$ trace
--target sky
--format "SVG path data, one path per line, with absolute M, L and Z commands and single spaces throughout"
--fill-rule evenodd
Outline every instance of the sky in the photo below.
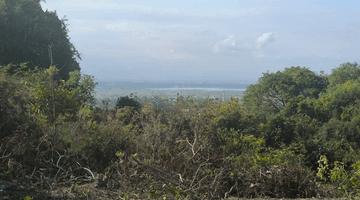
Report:
M 318 73 L 322 71 L 330 75 L 332 69 L 346 62 L 359 62 L 360 30 L 360 1 L 336 0 L 170 0 L 49 0 L 41 3 L 43 10 L 56 11 L 60 19 L 67 18 L 70 40 L 81 54 L 80 67 L 83 74 L 93 75 L 97 81 L 218 81 L 248 83 L 254 83 L 261 77 L 262 73 L 282 71 L 285 67 L 298 66 L 305 67 Z

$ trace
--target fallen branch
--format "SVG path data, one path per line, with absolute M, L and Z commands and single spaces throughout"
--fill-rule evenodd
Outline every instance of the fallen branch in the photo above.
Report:
M 165 172 L 155 168 L 140 161 L 133 157 L 131 157 L 135 162 L 147 168 L 149 168 L 153 170 L 163 174 L 171 178 L 171 179 L 175 179 L 172 176 Z M 152 172 L 153 174 L 157 176 L 161 179 L 165 181 L 169 181 L 171 183 L 176 186 L 179 186 L 179 184 L 171 180 L 164 177 L 159 174 Z
M 94 175 L 91 171 L 90 169 L 83 167 L 76 161 L 75 161 L 80 167 L 80 168 L 85 170 L 89 172 L 91 174 L 92 178 L 92 180 L 95 180 L 95 176 Z

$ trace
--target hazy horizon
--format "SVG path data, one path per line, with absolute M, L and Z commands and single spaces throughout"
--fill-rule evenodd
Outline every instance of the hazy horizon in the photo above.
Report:
M 123 0 L 84 1 L 78 0 L 53 0 L 41 3 L 44 10 L 56 11 L 60 19 L 66 15 L 70 40 L 81 54 L 82 60 L 79 61 L 82 73 L 95 76 L 96 81 L 151 81 L 213 81 L 253 83 L 266 72 L 275 72 L 286 67 L 297 66 L 306 67 L 315 72 L 324 71 L 328 74 L 342 63 L 359 61 L 358 48 L 360 41 L 359 2 L 351 1 L 320 0 L 316 1 L 306 0 L 225 0 L 221 1 L 209 0 L 175 0 L 171 1 L 157 0 Z
M 245 91 L 246 87 L 252 83 L 233 82 L 211 81 L 98 81 L 97 80 L 98 84 L 95 89 L 96 91 L 103 90 L 117 90 L 122 89 L 126 90 L 131 89 L 145 89 L 168 90 L 189 90 L 193 89 L 198 90 L 221 91 L 231 91 L 229 90 L 238 91 Z

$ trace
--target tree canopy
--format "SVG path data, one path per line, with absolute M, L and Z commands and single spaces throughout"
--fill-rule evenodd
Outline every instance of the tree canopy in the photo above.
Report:
M 345 83 L 350 80 L 355 80 L 359 78 L 360 76 L 360 67 L 357 62 L 352 63 L 348 62 L 340 65 L 338 68 L 332 69 L 332 73 L 329 76 L 329 81 L 332 86 Z
M 247 89 L 243 99 L 245 106 L 249 107 L 253 107 L 255 109 L 261 109 L 272 112 L 276 113 L 283 109 L 289 101 L 291 99 L 299 95 L 303 95 L 305 97 L 314 98 L 318 98 L 319 93 L 324 90 L 328 86 L 328 82 L 326 77 L 322 75 L 318 75 L 306 68 L 302 68 L 298 66 L 298 67 L 285 68 L 285 71 L 279 71 L 275 73 L 270 73 L 268 72 L 263 74 L 263 77 L 259 78 L 258 83 L 254 85 L 250 85 Z
M 81 59 L 80 55 L 74 46 L 70 41 L 66 22 L 66 18 L 60 19 L 55 11 L 43 11 L 41 7 L 40 0 L 4 0 L 0 2 L 0 47 L 0 65 L 6 65 L 11 63 L 18 64 L 25 62 L 29 62 L 28 67 L 33 70 L 37 65 L 40 68 L 48 68 L 52 65 L 56 65 L 60 71 L 56 78 L 60 78 L 66 80 L 69 78 L 69 72 L 77 70 L 80 71 L 79 63 L 77 62 L 77 58 Z

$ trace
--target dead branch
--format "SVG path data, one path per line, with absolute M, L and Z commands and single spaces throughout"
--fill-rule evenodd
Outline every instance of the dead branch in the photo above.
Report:
M 170 178 L 168 179 L 164 177 L 159 174 L 153 172 L 151 172 L 155 175 L 162 179 L 162 180 L 171 182 L 173 185 L 178 186 L 179 186 L 179 184 L 171 180 L 170 179 L 173 179 L 175 179 L 172 176 L 165 172 L 161 170 L 155 168 L 140 161 L 133 157 L 131 157 L 135 162 L 147 168 L 149 168 L 155 171 L 163 174 L 169 177 Z

